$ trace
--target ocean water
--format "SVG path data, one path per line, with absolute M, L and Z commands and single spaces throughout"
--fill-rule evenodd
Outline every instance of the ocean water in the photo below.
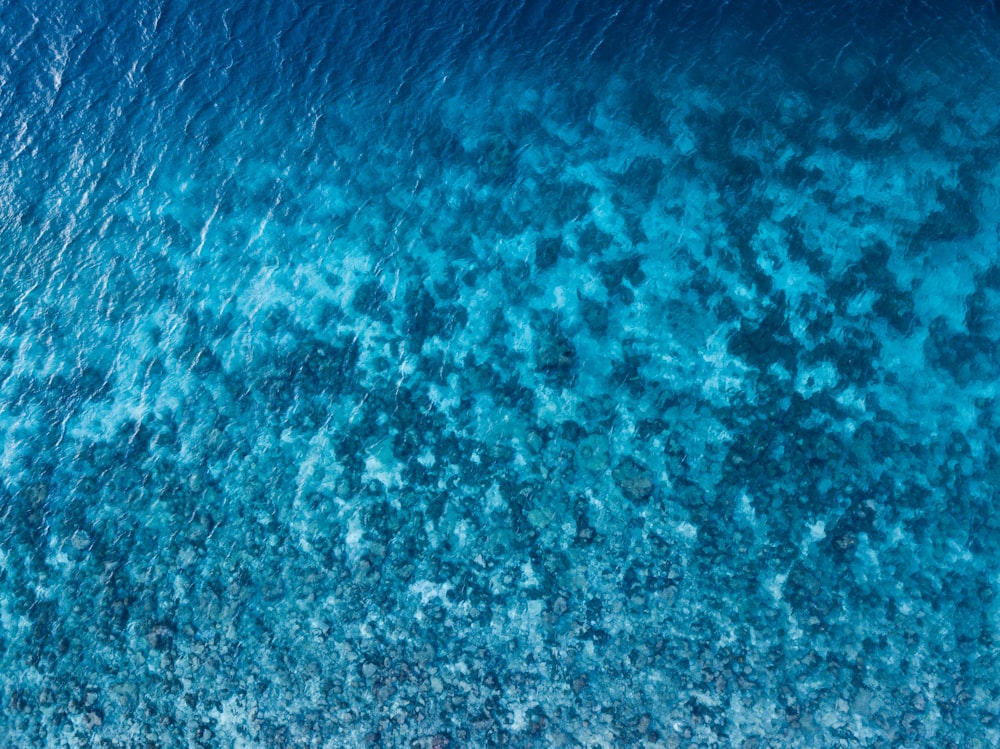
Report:
M 990 3 L 696 3 L 222 2 L 22 2 L 0 3 L 0 621 L 0 747 L 741 747 L 992 747 L 1000 744 L 1000 19 Z

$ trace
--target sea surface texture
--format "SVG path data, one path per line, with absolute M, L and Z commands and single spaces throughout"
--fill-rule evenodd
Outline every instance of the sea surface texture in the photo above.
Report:
M 614 748 L 993 747 L 1000 745 L 1000 23 L 991 3 L 762 3 L 199 0 L 8 2 L 0 12 L 0 747 Z

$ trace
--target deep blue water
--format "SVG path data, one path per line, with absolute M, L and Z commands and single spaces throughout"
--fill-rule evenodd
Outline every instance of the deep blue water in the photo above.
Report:
M 1000 25 L 991 4 L 575 3 L 132 3 L 54 2 L 0 5 L 0 385 L 0 747 L 984 747 L 1000 745 L 1000 511 L 1000 55 Z

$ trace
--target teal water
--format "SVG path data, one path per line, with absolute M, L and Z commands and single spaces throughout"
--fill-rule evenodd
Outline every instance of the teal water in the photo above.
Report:
M 1000 151 L 999 27 L 990 7 L 914 5 L 821 8 L 630 6 L 293 3 L 210 9 L 182 2 L 144 2 L 127 11 L 63 2 L 2 7 L 0 94 L 0 746 L 479 747 L 985 747 L 1000 744 L 998 446 Z

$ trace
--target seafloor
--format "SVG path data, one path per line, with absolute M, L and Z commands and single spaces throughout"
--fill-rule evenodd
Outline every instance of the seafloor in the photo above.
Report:
M 170 111 L 146 111 L 144 137 L 97 104 L 38 129 L 45 112 L 19 115 L 13 93 L 3 99 L 0 351 L 0 744 L 4 747 L 874 747 L 987 747 L 1000 745 L 1000 558 L 998 373 L 1000 369 L 1000 66 L 971 36 L 944 33 L 897 57 L 862 37 L 808 58 L 767 54 L 735 35 L 704 45 L 716 64 L 678 54 L 670 65 L 631 65 L 613 54 L 555 74 L 466 71 L 391 103 L 355 95 L 253 106 L 219 89 L 177 122 Z M 51 111 L 74 82 L 72 53 L 56 66 Z M 128 85 L 157 99 L 152 61 L 140 62 Z

